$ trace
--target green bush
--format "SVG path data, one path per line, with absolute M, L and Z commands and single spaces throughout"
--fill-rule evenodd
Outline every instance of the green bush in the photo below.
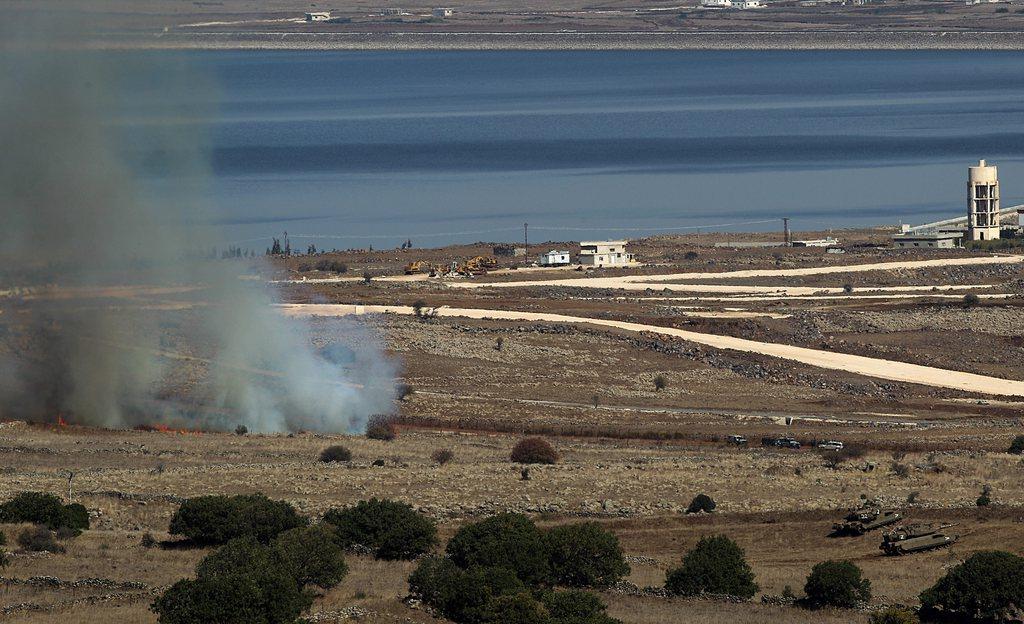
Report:
M 594 522 L 587 522 L 556 527 L 548 531 L 544 536 L 549 554 L 549 560 L 553 583 L 570 587 L 588 587 L 605 588 L 614 584 L 630 571 L 617 537 Z
M 196 578 L 178 581 L 153 602 L 150 609 L 158 614 L 160 624 L 280 624 L 293 623 L 312 603 L 311 595 L 302 591 L 297 581 L 271 548 L 261 544 L 250 536 L 231 541 L 203 559 L 196 568 Z
M 910 609 L 903 607 L 893 606 L 873 614 L 869 617 L 869 624 L 920 624 L 920 621 L 916 613 Z
M 693 549 L 685 554 L 680 567 L 669 571 L 666 577 L 666 589 L 673 594 L 689 596 L 704 594 L 717 594 L 734 596 L 747 599 L 752 598 L 758 589 L 753 572 L 745 560 L 743 550 L 727 536 L 703 537 Z
M 488 604 L 494 597 L 520 594 L 528 589 L 512 570 L 504 568 L 478 567 L 468 571 L 461 568 L 448 558 L 429 557 L 422 560 L 409 579 L 410 593 L 448 618 L 456 622 L 480 622 L 484 618 Z
M 406 503 L 375 499 L 361 501 L 355 506 L 339 510 L 329 510 L 324 516 L 323 521 L 333 526 L 338 539 L 343 546 L 361 545 L 373 549 L 377 558 L 388 560 L 411 559 L 429 551 L 437 542 L 435 522 L 418 513 Z
M 480 621 L 485 624 L 552 624 L 547 609 L 528 592 L 523 592 L 513 595 L 504 595 L 493 598 L 486 604 Z
M 558 461 L 558 457 L 557 453 L 550 443 L 544 439 L 539 437 L 528 437 L 518 442 L 514 447 L 510 455 L 511 462 L 526 464 L 554 464 Z
M 296 580 L 300 587 L 310 583 L 328 590 L 340 583 L 348 571 L 344 558 L 344 552 L 331 529 L 322 525 L 293 528 L 278 535 L 271 546 L 284 567 Z
M 351 460 L 352 455 L 350 450 L 344 446 L 339 445 L 336 445 L 325 448 L 321 453 L 318 461 L 327 463 L 334 462 L 347 462 Z
M 89 514 L 85 507 L 76 503 L 64 505 L 59 497 L 51 494 L 39 492 L 23 492 L 4 504 L 0 505 L 0 522 L 9 523 L 26 523 L 41 524 L 52 530 L 69 529 L 76 535 L 82 531 L 89 528 Z
M 550 577 L 547 546 L 544 536 L 529 518 L 521 514 L 502 513 L 478 522 L 466 525 L 459 529 L 449 542 L 446 551 L 454 563 L 462 568 L 481 567 L 504 567 L 510 569 L 525 583 L 534 585 L 548 582 Z
M 1004 551 L 983 551 L 975 554 L 950 570 L 933 586 L 921 593 L 922 615 L 935 616 L 945 616 L 962 621 L 978 620 L 983 621 L 1009 621 L 1018 616 L 1020 607 L 1024 604 L 1024 558 Z
M 606 607 L 597 596 L 589 592 L 577 591 L 558 591 L 554 592 L 544 592 L 541 599 L 549 614 L 552 624 L 619 624 L 619 621 L 606 615 Z
M 862 573 L 859 567 L 850 561 L 837 561 L 829 560 L 815 565 L 807 578 L 804 589 L 808 605 L 815 608 L 827 606 L 845 608 L 854 608 L 860 603 L 867 602 L 871 598 L 870 581 L 862 577 Z
M 694 497 L 686 510 L 686 514 L 701 513 L 699 512 L 712 513 L 716 507 L 715 501 L 710 497 L 702 493 Z
M 268 543 L 279 534 L 287 530 L 305 525 L 307 520 L 299 515 L 288 502 L 271 500 L 261 494 L 226 497 L 218 495 L 197 497 L 184 501 L 172 517 L 169 528 L 170 534 L 183 536 L 198 544 L 209 545 L 223 544 L 238 537 L 252 537 L 262 543 Z
M 26 551 L 37 552 L 64 553 L 66 549 L 56 541 L 53 531 L 43 526 L 36 526 L 23 530 L 17 537 L 18 544 Z
M 1019 455 L 1024 454 L 1024 435 L 1018 435 L 1013 439 L 1007 453 L 1015 454 Z

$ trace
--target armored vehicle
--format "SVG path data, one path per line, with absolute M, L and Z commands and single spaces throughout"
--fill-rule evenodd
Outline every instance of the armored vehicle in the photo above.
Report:
M 833 525 L 833 535 L 862 535 L 866 532 L 897 523 L 902 517 L 901 513 L 891 510 L 883 510 L 879 508 L 863 508 L 852 512 L 844 518 L 844 521 Z
M 899 555 L 925 551 L 948 546 L 955 542 L 958 537 L 945 534 L 942 530 L 952 525 L 935 526 L 918 524 L 901 526 L 883 535 L 883 539 L 879 548 L 888 555 Z

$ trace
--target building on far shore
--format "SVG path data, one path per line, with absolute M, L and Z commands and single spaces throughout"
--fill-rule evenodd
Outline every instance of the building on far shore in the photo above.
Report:
M 318 22 L 330 20 L 331 14 L 328 10 L 327 12 L 305 12 L 305 22 Z
M 453 16 L 454 11 L 452 8 L 444 7 L 440 7 L 432 9 L 432 16 L 438 18 L 445 18 Z
M 571 264 L 571 253 L 567 251 L 551 250 L 541 255 L 540 254 L 538 261 L 540 266 L 563 266 Z
M 839 239 L 831 237 L 821 239 L 795 240 L 791 242 L 791 247 L 829 247 L 839 245 Z
M 633 256 L 626 251 L 627 241 L 580 241 L 579 264 L 598 267 L 611 266 L 625 266 L 633 262 Z
M 961 242 L 963 238 L 963 230 L 956 229 L 932 232 L 903 234 L 893 237 L 894 245 L 898 248 L 954 248 L 961 247 Z

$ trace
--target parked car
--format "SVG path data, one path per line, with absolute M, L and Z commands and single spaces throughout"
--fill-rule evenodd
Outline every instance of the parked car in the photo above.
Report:
M 817 448 L 824 450 L 838 451 L 844 449 L 844 445 L 841 441 L 828 440 L 817 443 Z
M 789 436 L 779 437 L 772 437 L 770 436 L 762 438 L 762 446 L 771 447 L 788 448 L 797 449 L 801 448 L 801 444 L 795 439 Z
M 727 440 L 730 444 L 739 445 L 745 445 L 749 442 L 745 437 L 738 435 L 729 435 Z

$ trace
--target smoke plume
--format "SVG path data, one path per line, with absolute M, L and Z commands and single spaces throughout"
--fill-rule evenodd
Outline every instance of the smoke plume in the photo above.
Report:
M 369 415 L 392 410 L 394 372 L 368 329 L 344 322 L 323 322 L 315 327 L 279 315 L 272 307 L 278 296 L 264 280 L 252 278 L 262 260 L 210 258 L 217 239 L 204 224 L 217 218 L 217 206 L 208 204 L 207 140 L 195 119 L 216 113 L 216 83 L 191 65 L 188 55 L 86 51 L 16 38 L 10 30 L 0 33 L 0 213 L 0 417 L 64 420 L 113 427 L 160 423 L 176 427 L 226 429 L 242 424 L 252 431 L 272 432 L 304 429 L 337 432 L 360 430 Z M 26 30 L 34 36 L 59 29 L 51 23 Z

